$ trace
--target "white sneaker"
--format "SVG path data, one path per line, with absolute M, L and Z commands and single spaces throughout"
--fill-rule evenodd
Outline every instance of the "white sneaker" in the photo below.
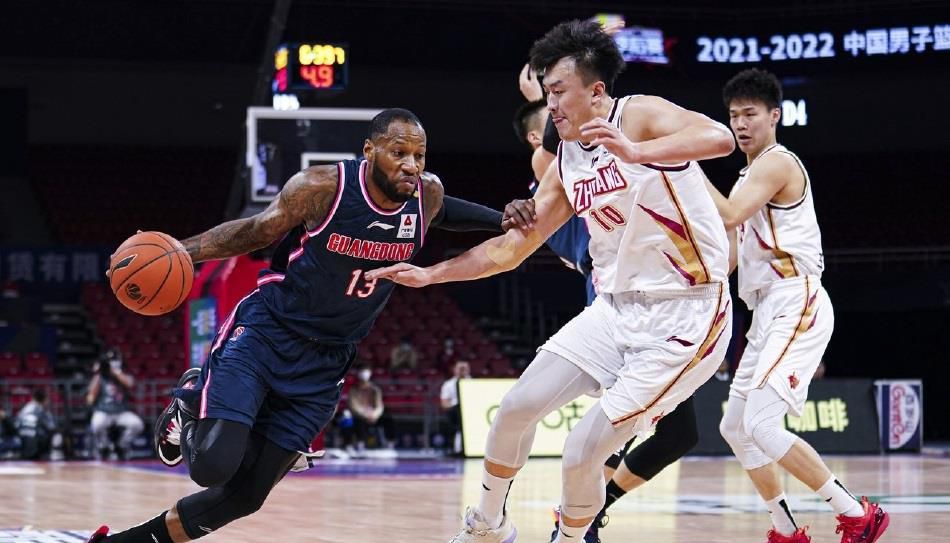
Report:
M 464 526 L 461 532 L 448 542 L 451 543 L 513 543 L 517 535 L 517 530 L 506 514 L 503 518 L 502 524 L 496 529 L 491 529 L 480 513 L 474 507 L 467 507 L 464 518 Z

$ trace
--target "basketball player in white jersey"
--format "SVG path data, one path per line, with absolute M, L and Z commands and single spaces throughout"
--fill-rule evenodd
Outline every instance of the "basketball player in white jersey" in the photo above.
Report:
M 783 420 L 788 411 L 800 417 L 810 382 L 833 331 L 834 317 L 832 304 L 820 281 L 823 266 L 820 230 L 816 219 L 810 179 L 799 158 L 776 141 L 776 127 L 780 118 L 781 85 L 773 74 L 752 68 L 739 73 L 724 86 L 723 97 L 739 147 L 746 155 L 748 165 L 742 170 L 727 200 L 710 184 L 710 188 L 736 251 L 730 265 L 738 265 L 740 296 L 754 313 L 747 344 L 735 375 L 720 430 L 768 506 L 774 526 L 768 533 L 768 543 L 809 543 L 805 528 L 796 525 L 777 474 L 775 462 L 817 493 L 835 510 L 843 543 L 874 543 L 888 526 L 888 514 L 865 498 L 859 502 L 835 477 L 810 445 L 784 428 Z
M 556 161 L 544 175 L 535 197 L 537 218 L 533 229 L 513 229 L 455 258 L 428 268 L 398 265 L 369 272 L 368 280 L 384 277 L 414 288 L 449 281 L 471 280 L 515 269 L 575 212 L 587 220 L 598 294 L 596 300 L 540 347 L 538 355 L 502 401 L 489 433 L 479 505 L 467 510 L 463 529 L 451 542 L 511 543 L 517 534 L 504 506 L 514 476 L 527 460 L 538 420 L 576 397 L 606 389 L 597 407 L 592 408 L 571 431 L 563 449 L 561 515 L 557 542 L 579 542 L 605 502 L 604 462 L 635 433 L 652 427 L 713 374 L 723 358 L 731 332 L 731 312 L 727 278 L 728 240 L 714 202 L 705 188 L 706 177 L 694 161 L 726 155 L 734 149 L 734 141 L 726 126 L 654 96 L 611 97 L 608 92 L 624 63 L 614 41 L 594 22 L 572 21 L 558 25 L 532 46 L 531 63 L 543 76 L 549 110 L 562 141 Z

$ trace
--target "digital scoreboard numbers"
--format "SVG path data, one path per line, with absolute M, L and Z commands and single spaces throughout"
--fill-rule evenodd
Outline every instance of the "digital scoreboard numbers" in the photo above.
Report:
M 838 33 L 826 31 L 780 34 L 765 37 L 747 36 L 701 36 L 696 39 L 696 60 L 701 63 L 724 63 L 733 64 L 794 61 L 820 59 L 913 55 L 950 51 L 950 24 L 884 27 Z
M 274 58 L 274 75 L 272 87 L 274 95 L 291 93 L 307 90 L 330 91 L 340 91 L 345 89 L 348 81 L 348 46 L 341 44 L 311 43 L 295 43 L 282 45 L 276 50 Z

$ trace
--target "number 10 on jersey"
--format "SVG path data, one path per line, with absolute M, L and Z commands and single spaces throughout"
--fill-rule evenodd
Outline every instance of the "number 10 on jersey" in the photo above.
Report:
M 349 296 L 356 296 L 360 298 L 367 298 L 374 292 L 376 285 L 378 279 L 366 280 L 364 276 L 364 270 L 360 269 L 354 269 L 351 274 L 351 279 L 346 290 L 345 294 Z

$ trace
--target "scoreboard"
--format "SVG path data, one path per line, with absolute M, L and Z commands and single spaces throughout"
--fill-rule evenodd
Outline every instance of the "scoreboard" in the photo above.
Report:
M 349 53 L 348 46 L 344 44 L 320 43 L 292 43 L 280 45 L 274 55 L 274 74 L 272 84 L 272 91 L 274 95 L 290 94 L 301 91 L 341 91 L 346 88 L 348 81 L 348 61 Z

